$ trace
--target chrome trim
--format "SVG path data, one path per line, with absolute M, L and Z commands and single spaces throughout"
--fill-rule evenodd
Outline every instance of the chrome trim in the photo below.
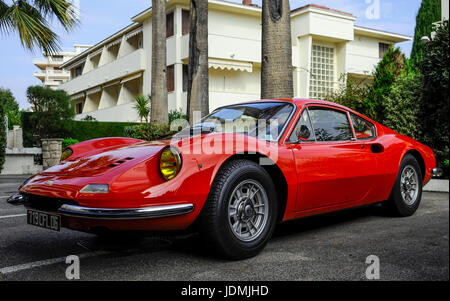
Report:
M 64 204 L 57 211 L 64 216 L 99 219 L 121 220 L 134 219 L 148 219 L 166 217 L 181 215 L 191 213 L 195 208 L 193 204 L 182 204 L 136 208 L 113 209 L 99 208 L 90 208 Z
M 25 197 L 21 194 L 18 194 L 11 196 L 7 199 L 7 203 L 8 203 L 15 206 L 23 205 L 25 201 Z

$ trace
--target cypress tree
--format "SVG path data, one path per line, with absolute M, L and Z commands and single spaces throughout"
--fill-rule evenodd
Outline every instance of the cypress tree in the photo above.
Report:
M 413 46 L 411 53 L 411 62 L 413 67 L 418 68 L 421 62 L 423 57 L 423 53 L 425 46 L 421 39 L 421 38 L 425 36 L 429 36 L 434 30 L 432 23 L 436 22 L 441 20 L 441 0 L 422 0 L 421 6 L 416 17 L 416 25 L 414 37 Z

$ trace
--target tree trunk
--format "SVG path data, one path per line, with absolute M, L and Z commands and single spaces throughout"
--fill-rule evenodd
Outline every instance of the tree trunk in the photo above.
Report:
M 293 83 L 292 55 L 291 25 L 290 20 L 290 7 L 289 0 L 262 0 L 262 60 L 261 83 L 261 96 L 263 99 L 282 98 L 291 98 L 294 96 Z
M 190 29 L 189 52 L 189 66 L 188 89 L 187 115 L 191 123 L 195 122 L 194 117 L 194 111 L 199 111 L 203 117 L 209 114 L 209 102 L 208 49 L 208 0 L 191 0 L 190 11 Z
M 166 0 L 152 0 L 152 63 L 151 102 L 151 123 L 156 124 L 168 124 L 168 104 L 166 66 Z

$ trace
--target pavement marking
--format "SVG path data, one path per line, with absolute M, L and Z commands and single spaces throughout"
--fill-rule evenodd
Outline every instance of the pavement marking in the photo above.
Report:
M 22 264 L 6 267 L 0 269 L 0 274 L 8 274 L 39 267 L 51 265 L 58 263 L 65 262 L 67 256 L 63 257 L 49 259 Z M 96 256 L 110 254 L 110 252 L 102 251 L 96 251 L 98 252 L 93 252 L 78 254 L 77 255 L 80 259 L 85 258 L 94 257 Z
M 10 196 L 0 196 L 0 199 L 7 198 Z
M 20 217 L 28 215 L 26 214 L 18 214 L 14 215 L 10 215 L 4 216 L 0 216 L 0 219 L 4 219 L 9 218 Z

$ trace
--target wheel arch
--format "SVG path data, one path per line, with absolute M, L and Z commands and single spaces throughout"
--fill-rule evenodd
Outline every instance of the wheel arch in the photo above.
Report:
M 425 161 L 421 153 L 415 149 L 411 149 L 407 151 L 402 158 L 402 161 L 408 154 L 413 156 L 417 161 L 420 167 L 422 175 L 422 182 L 425 178 L 426 170 Z M 400 163 L 401 165 L 401 162 Z
M 238 153 L 229 157 L 223 161 L 215 174 L 213 180 L 214 181 L 219 171 L 223 165 L 230 161 L 239 159 L 243 159 L 252 161 L 258 164 L 267 171 L 273 182 L 276 188 L 278 212 L 277 221 L 278 222 L 282 221 L 286 210 L 288 193 L 288 185 L 285 176 L 277 164 L 273 160 L 266 156 L 260 153 Z M 260 158 L 265 160 L 269 160 L 274 164 L 260 164 Z

